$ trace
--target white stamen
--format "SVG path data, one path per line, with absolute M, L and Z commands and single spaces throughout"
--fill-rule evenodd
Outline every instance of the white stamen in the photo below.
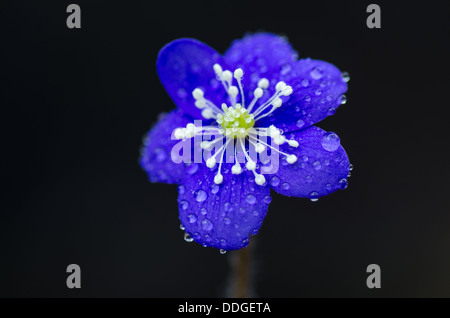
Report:
M 195 100 L 200 100 L 204 98 L 204 94 L 202 90 L 198 88 L 195 88 L 192 93 L 193 96 Z
M 289 155 L 288 157 L 287 155 L 286 161 L 291 164 L 295 163 L 297 161 L 297 157 L 294 155 Z
M 249 170 L 255 170 L 256 168 L 256 164 L 253 160 L 252 161 L 249 157 L 248 160 L 246 164 L 246 168 Z
M 213 168 L 216 163 L 216 161 L 214 157 L 215 156 L 208 158 L 206 162 L 207 167 L 209 168 Z
M 255 176 L 255 183 L 259 185 L 263 185 L 266 181 L 265 177 L 261 174 L 256 174 L 258 173 L 254 172 Z
M 222 72 L 222 67 L 218 64 L 214 64 L 213 66 L 214 72 L 215 72 L 217 76 L 221 76 Z
M 240 80 L 243 76 L 243 70 L 240 68 L 239 68 L 235 70 L 234 73 L 234 77 L 236 80 Z
M 286 140 L 286 141 L 289 145 L 290 146 L 296 148 L 300 145 L 299 144 L 297 141 L 293 140 Z
M 223 181 L 223 176 L 219 173 L 217 174 L 216 174 L 214 178 L 214 182 L 217 184 L 221 184 Z
M 231 167 L 233 168 L 231 170 L 233 174 L 237 174 L 236 175 L 241 173 L 242 171 L 242 169 L 239 163 L 235 162 L 237 163 Z
M 257 86 L 260 88 L 265 89 L 267 89 L 269 85 L 269 82 L 267 78 L 261 78 L 258 82 Z

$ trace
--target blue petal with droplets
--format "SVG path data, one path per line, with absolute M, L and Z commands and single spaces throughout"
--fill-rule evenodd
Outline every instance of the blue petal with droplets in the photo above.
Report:
M 270 125 L 274 125 L 285 132 L 294 131 L 308 127 L 322 120 L 328 116 L 333 115 L 339 106 L 345 102 L 345 96 L 342 95 L 347 91 L 347 84 L 342 75 L 341 71 L 334 65 L 323 61 L 308 59 L 301 59 L 293 66 L 291 71 L 281 76 L 280 79 L 284 81 L 293 88 L 293 93 L 283 105 L 272 113 L 273 114 L 257 122 L 257 125 L 262 127 Z
M 286 138 L 296 140 L 299 144 L 298 148 L 293 148 L 286 144 L 280 145 L 280 150 L 290 154 L 296 155 L 298 159 L 294 164 L 287 163 L 284 158 L 280 158 L 280 162 L 278 172 L 271 177 L 267 179 L 272 188 L 277 192 L 283 195 L 309 198 L 314 201 L 321 197 L 340 189 L 345 189 L 347 186 L 347 178 L 349 171 L 349 159 L 344 149 L 340 144 L 339 137 L 334 133 L 325 131 L 317 127 L 313 126 L 306 129 L 286 134 Z
M 172 134 L 173 130 L 179 127 L 184 127 L 193 121 L 191 117 L 187 115 L 180 110 L 176 109 L 169 113 L 163 115 L 153 128 L 151 128 L 144 140 L 144 144 L 141 150 L 140 166 L 146 171 L 151 182 L 174 183 L 180 183 L 185 176 L 190 176 L 198 172 L 199 164 L 195 163 L 188 163 L 194 161 L 194 152 L 199 151 L 199 147 L 192 147 L 191 140 L 181 141 L 172 139 Z M 173 148 L 177 144 L 182 147 L 191 149 L 190 160 L 186 160 L 187 164 L 183 162 L 178 158 L 174 158 L 176 153 L 172 152 Z
M 217 80 L 212 66 L 216 63 L 224 65 L 221 55 L 207 45 L 197 40 L 191 39 L 178 39 L 168 44 L 160 51 L 157 61 L 157 70 L 161 81 L 166 90 L 177 106 L 195 118 L 203 118 L 199 109 L 195 107 L 195 101 L 192 95 L 192 91 L 196 88 L 200 88 L 205 93 L 205 97 L 220 107 L 221 103 L 226 100 L 226 93 L 221 83 Z
M 218 185 L 213 182 L 216 171 L 212 171 L 204 165 L 194 177 L 185 179 L 179 191 L 178 201 L 179 205 L 179 217 L 187 233 L 197 242 L 203 245 L 225 250 L 239 249 L 248 245 L 250 235 L 256 235 L 268 210 L 268 206 L 271 200 L 269 185 L 260 186 L 255 184 L 253 173 L 245 169 L 240 175 L 231 174 L 231 164 L 222 165 L 223 184 Z

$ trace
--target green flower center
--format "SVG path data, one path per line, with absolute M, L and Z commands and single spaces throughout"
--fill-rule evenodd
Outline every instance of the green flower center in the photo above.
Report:
M 246 137 L 248 129 L 253 128 L 255 122 L 253 114 L 249 114 L 246 108 L 242 107 L 240 104 L 236 104 L 236 106 L 232 106 L 228 107 L 224 105 L 222 107 L 224 114 L 217 114 L 217 122 L 222 128 L 221 132 L 226 136 L 235 138 L 239 138 Z

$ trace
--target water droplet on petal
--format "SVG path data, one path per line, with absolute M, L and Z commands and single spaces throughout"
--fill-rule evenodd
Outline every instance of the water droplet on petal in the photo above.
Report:
M 304 97 L 306 98 L 304 98 L 306 102 L 310 102 L 311 101 L 311 97 L 308 95 L 306 96 Z
M 206 200 L 207 196 L 207 194 L 204 190 L 200 189 L 198 190 L 194 193 L 195 198 L 197 202 L 202 202 Z
M 227 217 L 226 216 L 223 220 L 226 225 L 232 224 L 231 223 L 231 219 Z
M 259 212 L 255 210 L 254 212 L 253 210 L 253 214 L 255 217 L 259 215 Z
M 315 161 L 313 164 L 313 168 L 316 170 L 320 170 L 321 168 L 321 163 L 319 161 Z
M 207 210 L 204 208 L 203 207 L 200 211 L 200 212 L 202 215 L 206 215 L 207 214 Z
M 319 196 L 318 192 L 314 191 L 310 193 L 309 197 L 312 202 L 314 202 L 318 201 L 319 197 Z
M 347 102 L 347 98 L 346 95 L 341 95 L 340 98 L 340 104 L 345 104 Z
M 282 184 L 282 188 L 285 190 L 288 190 L 290 187 L 290 185 L 286 182 Z
M 331 190 L 332 187 L 331 184 L 327 183 L 329 184 L 326 184 L 326 188 L 327 190 Z
M 280 179 L 276 176 L 272 177 L 272 178 L 270 182 L 271 186 L 276 187 L 279 185 L 280 181 Z
M 221 239 L 220 241 L 220 245 L 223 247 L 226 247 L 227 243 L 225 239 Z
M 256 202 L 256 197 L 254 195 L 250 194 L 248 196 L 247 194 L 246 201 L 247 203 L 251 204 L 255 204 Z
M 198 170 L 199 169 L 199 165 L 195 163 L 187 167 L 187 168 L 186 172 L 191 175 L 195 174 Z
M 211 187 L 211 193 L 216 194 L 219 190 L 219 185 L 215 184 L 214 183 Z
M 263 200 L 263 201 L 267 204 L 271 203 L 272 199 L 270 195 L 266 195 Z
M 328 151 L 331 152 L 335 151 L 339 148 L 340 144 L 340 139 L 335 133 L 331 132 L 328 132 L 324 134 L 324 135 L 321 142 L 323 148 Z
M 184 185 L 179 185 L 178 188 L 179 195 L 180 193 L 181 195 L 185 193 L 185 187 Z
M 182 200 L 180 203 L 180 205 L 181 209 L 186 210 L 189 208 L 189 202 L 185 200 Z
M 230 211 L 231 209 L 231 204 L 228 202 L 227 201 L 224 205 L 225 212 L 226 211 Z
M 201 225 L 203 230 L 209 231 L 213 229 L 213 223 L 208 219 L 204 219 L 203 221 L 202 219 Z
M 185 241 L 190 243 L 190 241 L 191 243 L 194 239 L 187 233 L 184 234 L 184 239 Z
M 308 183 L 312 183 L 312 177 L 310 176 L 306 176 L 305 180 L 307 184 Z
M 342 77 L 344 81 L 345 82 L 349 82 L 350 78 L 350 76 L 348 72 L 342 72 Z
M 220 254 L 223 254 L 221 255 L 226 254 L 227 251 L 224 249 L 220 249 Z
M 303 87 L 308 87 L 309 83 L 310 82 L 306 79 L 303 79 L 301 83 Z
M 323 76 L 323 72 L 322 68 L 318 67 L 316 67 L 311 70 L 310 75 L 313 79 L 317 80 L 322 78 Z
M 353 170 L 353 164 L 349 164 L 348 168 L 350 172 L 351 171 Z
M 182 223 L 181 225 L 180 223 L 179 228 L 184 231 L 185 229 L 184 225 Z
M 348 185 L 348 182 L 346 178 L 343 178 L 339 180 L 339 184 L 341 189 L 346 189 Z
M 188 222 L 191 223 L 191 224 L 196 222 L 197 220 L 197 216 L 194 214 L 190 214 L 186 217 L 188 218 Z
M 300 119 L 296 122 L 296 126 L 299 128 L 302 128 L 305 124 L 305 122 L 301 119 Z

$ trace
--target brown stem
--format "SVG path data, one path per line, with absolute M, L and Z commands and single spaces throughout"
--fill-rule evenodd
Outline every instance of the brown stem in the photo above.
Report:
M 252 278 L 251 267 L 252 253 L 254 242 L 250 242 L 250 243 L 247 247 L 237 251 L 232 252 L 230 256 L 231 278 L 230 276 L 229 293 L 230 297 L 237 298 L 247 298 L 252 296 Z

